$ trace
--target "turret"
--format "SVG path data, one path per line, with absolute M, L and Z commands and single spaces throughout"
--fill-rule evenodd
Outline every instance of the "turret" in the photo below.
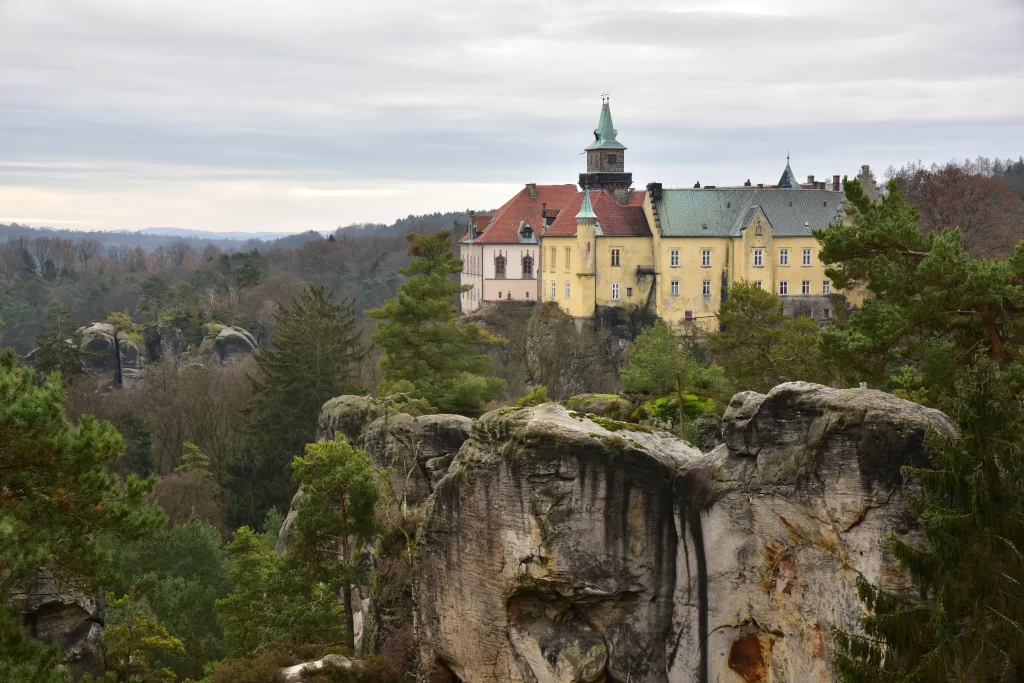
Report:
M 587 173 L 581 173 L 579 181 L 581 188 L 588 188 L 606 192 L 622 205 L 627 203 L 632 183 L 632 174 L 624 171 L 624 153 L 627 148 L 617 140 L 617 131 L 614 127 L 608 98 L 606 94 L 602 99 L 602 107 L 598 124 L 594 131 L 594 139 L 585 149 L 587 157 Z

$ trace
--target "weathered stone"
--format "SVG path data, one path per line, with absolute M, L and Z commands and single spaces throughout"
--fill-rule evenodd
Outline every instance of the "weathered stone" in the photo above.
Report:
M 115 337 L 120 351 L 120 365 L 123 379 L 126 385 L 130 385 L 141 377 L 144 359 L 140 349 L 139 342 L 112 324 L 104 322 L 98 322 L 81 328 L 76 332 L 79 339 L 79 347 L 84 353 L 84 362 L 87 368 L 101 374 L 115 374 L 118 369 L 118 354 L 115 349 Z
M 635 407 L 631 402 L 615 394 L 584 394 L 566 399 L 563 403 L 569 410 L 587 414 L 587 413 L 618 420 L 628 420 Z
M 297 507 L 303 496 L 303 491 L 300 487 L 291 500 L 288 512 L 279 531 L 275 548 L 277 552 L 283 554 L 287 549 L 293 535 L 295 520 L 298 514 Z
M 58 581 L 49 569 L 43 568 L 38 573 L 34 583 L 11 591 L 10 599 L 23 615 L 25 627 L 30 635 L 46 642 L 60 645 L 62 661 L 67 665 L 75 681 L 86 674 L 103 675 L 104 663 L 101 645 L 104 626 L 105 607 L 102 594 L 88 594 L 64 582 Z
M 144 328 L 143 335 L 147 358 L 151 363 L 163 358 L 177 358 L 187 353 L 190 344 L 182 325 L 172 321 L 160 321 Z
M 341 669 L 350 669 L 354 666 L 352 661 L 340 655 L 333 654 L 329 654 L 318 660 L 303 663 L 285 668 L 281 670 L 281 674 L 285 683 L 301 683 L 304 679 L 304 673 L 318 671 L 326 667 L 331 667 Z
M 206 328 L 206 338 L 201 342 L 198 353 L 201 358 L 206 358 L 223 363 L 233 362 L 251 356 L 258 348 L 255 338 L 247 331 L 239 327 L 231 327 L 218 324 L 208 324 Z
M 327 401 L 321 409 L 317 427 L 317 438 L 331 440 L 340 432 L 351 444 L 359 445 L 364 430 L 370 423 L 388 412 L 385 404 L 377 398 L 370 396 L 343 395 Z
M 926 464 L 925 433 L 953 429 L 945 415 L 880 392 L 834 389 L 803 383 L 782 384 L 766 396 L 746 392 L 733 398 L 722 425 L 726 443 L 705 455 L 665 432 L 574 415 L 553 402 L 528 409 L 495 411 L 482 417 L 426 505 L 427 515 L 419 538 L 418 621 L 422 665 L 465 681 L 567 682 L 571 681 L 698 682 L 830 681 L 830 628 L 855 629 L 863 609 L 853 585 L 857 574 L 896 591 L 907 588 L 905 576 L 897 571 L 885 540 L 885 532 L 913 533 L 914 524 L 903 503 L 902 464 Z

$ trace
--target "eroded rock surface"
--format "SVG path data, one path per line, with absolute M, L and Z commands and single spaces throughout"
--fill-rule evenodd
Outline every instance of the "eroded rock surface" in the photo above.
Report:
M 829 628 L 854 629 L 863 609 L 853 588 L 856 574 L 896 590 L 907 587 L 888 552 L 885 532 L 913 533 L 913 523 L 903 503 L 901 465 L 926 463 L 925 436 L 928 431 L 953 429 L 943 414 L 874 390 L 838 390 L 791 382 L 762 395 L 747 392 L 734 397 L 723 422 L 724 444 L 705 455 L 667 433 L 571 414 L 557 403 L 483 415 L 428 501 L 419 545 L 418 622 L 422 666 L 466 682 L 732 682 L 831 681 Z

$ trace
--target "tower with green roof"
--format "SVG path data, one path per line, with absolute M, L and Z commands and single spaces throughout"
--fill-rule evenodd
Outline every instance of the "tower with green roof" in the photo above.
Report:
M 602 106 L 598 125 L 594 132 L 594 139 L 585 149 L 587 157 L 587 172 L 580 174 L 579 183 L 581 187 L 605 192 L 621 204 L 627 203 L 632 183 L 632 174 L 624 171 L 624 153 L 627 148 L 617 140 L 617 131 L 614 127 L 610 110 L 609 98 L 607 94 L 602 96 Z

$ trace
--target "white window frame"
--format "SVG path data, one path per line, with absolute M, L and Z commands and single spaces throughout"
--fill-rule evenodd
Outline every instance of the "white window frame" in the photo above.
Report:
M 830 280 L 822 280 L 822 295 L 831 295 L 831 284 Z
M 763 287 L 762 282 L 761 280 L 758 280 L 754 281 L 754 284 L 757 289 L 762 289 Z
M 612 283 L 611 288 L 611 299 L 616 301 L 620 299 L 620 283 Z
M 680 266 L 680 250 L 670 250 L 670 267 L 677 268 Z
M 703 249 L 701 252 L 701 267 L 706 268 L 711 268 L 711 249 Z
M 810 280 L 802 280 L 802 286 L 801 293 L 804 295 L 810 295 Z
M 620 267 L 621 259 L 621 252 L 620 248 L 611 248 L 611 267 Z
M 780 249 L 779 254 L 779 266 L 789 266 L 789 249 Z
M 802 266 L 806 267 L 812 265 L 812 250 L 809 248 L 804 248 L 802 251 Z
M 783 280 L 779 282 L 779 296 L 788 296 L 788 281 Z
M 565 299 L 568 300 L 571 298 L 571 285 L 569 281 L 565 281 Z
M 551 300 L 555 300 L 557 296 L 557 292 L 556 289 L 557 284 L 555 280 L 552 280 L 550 284 L 551 294 Z
M 711 280 L 705 279 L 702 283 L 702 295 L 706 298 L 710 298 L 711 294 Z
M 672 296 L 679 297 L 679 280 L 673 280 L 670 284 L 670 292 Z
M 753 249 L 753 267 L 758 268 L 763 268 L 763 259 L 764 249 Z

